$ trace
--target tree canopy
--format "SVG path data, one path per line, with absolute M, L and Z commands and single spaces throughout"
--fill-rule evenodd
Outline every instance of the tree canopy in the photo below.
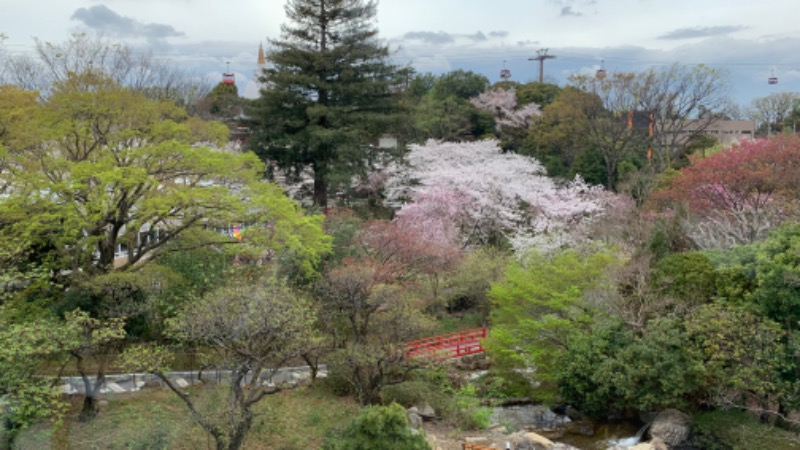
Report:
M 261 163 L 253 154 L 237 154 L 192 144 L 196 138 L 184 112 L 172 103 L 147 99 L 143 94 L 122 87 L 100 73 L 87 72 L 55 85 L 50 96 L 40 104 L 12 100 L 21 95 L 18 91 L 3 89 L 0 104 L 11 108 L 12 123 L 3 139 L 8 144 L 0 157 L 0 184 L 6 193 L 0 201 L 0 223 L 3 247 L 47 264 L 59 274 L 73 278 L 135 267 L 154 257 L 179 236 L 193 236 L 194 245 L 237 242 L 210 229 L 248 225 L 241 245 L 266 245 L 276 251 L 276 255 L 295 254 L 310 268 L 326 250 L 328 242 L 321 231 L 319 218 L 306 216 L 274 185 L 260 181 Z M 28 122 L 23 126 L 13 120 L 13 112 L 26 107 Z

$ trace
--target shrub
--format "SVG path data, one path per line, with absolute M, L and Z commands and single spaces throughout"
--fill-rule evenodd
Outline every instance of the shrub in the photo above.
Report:
M 381 449 L 404 450 L 431 450 L 423 436 L 409 429 L 405 409 L 396 403 L 389 406 L 369 406 L 363 409 L 344 431 L 332 434 L 328 436 L 322 446 L 322 450 L 368 450 Z

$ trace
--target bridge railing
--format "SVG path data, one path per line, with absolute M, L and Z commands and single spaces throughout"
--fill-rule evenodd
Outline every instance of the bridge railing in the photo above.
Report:
M 431 358 L 437 360 L 442 360 L 485 352 L 481 340 L 487 338 L 488 332 L 486 327 L 459 331 L 420 339 L 404 343 L 404 355 L 406 359 L 417 357 Z

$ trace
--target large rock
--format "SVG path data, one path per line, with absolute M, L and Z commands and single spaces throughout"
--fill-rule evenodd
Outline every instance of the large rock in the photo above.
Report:
M 530 432 L 518 432 L 509 436 L 509 441 L 515 450 L 553 450 L 555 446 L 554 442 L 536 433 Z
M 521 404 L 494 408 L 490 421 L 493 423 L 499 423 L 510 424 L 512 428 L 519 429 L 552 429 L 565 426 L 571 420 L 567 417 L 558 415 L 553 412 L 545 405 L 539 405 Z
M 429 403 L 425 402 L 419 409 L 419 413 L 423 418 L 432 419 L 436 417 L 436 415 L 435 410 L 431 407 Z
M 417 429 L 421 428 L 423 424 L 423 420 L 418 411 L 417 407 L 412 407 L 407 410 L 407 414 L 409 427 L 413 429 Z
M 689 435 L 691 423 L 691 417 L 675 409 L 668 409 L 659 413 L 653 421 L 648 432 L 652 438 L 658 438 L 671 447 L 677 446 L 685 442 Z

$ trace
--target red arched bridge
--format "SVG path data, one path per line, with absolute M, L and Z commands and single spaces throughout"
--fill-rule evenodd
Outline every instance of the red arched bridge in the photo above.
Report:
M 435 360 L 443 360 L 465 356 L 485 352 L 481 341 L 487 337 L 488 328 L 481 328 L 471 329 L 428 337 L 404 343 L 404 356 L 408 359 L 417 357 Z

